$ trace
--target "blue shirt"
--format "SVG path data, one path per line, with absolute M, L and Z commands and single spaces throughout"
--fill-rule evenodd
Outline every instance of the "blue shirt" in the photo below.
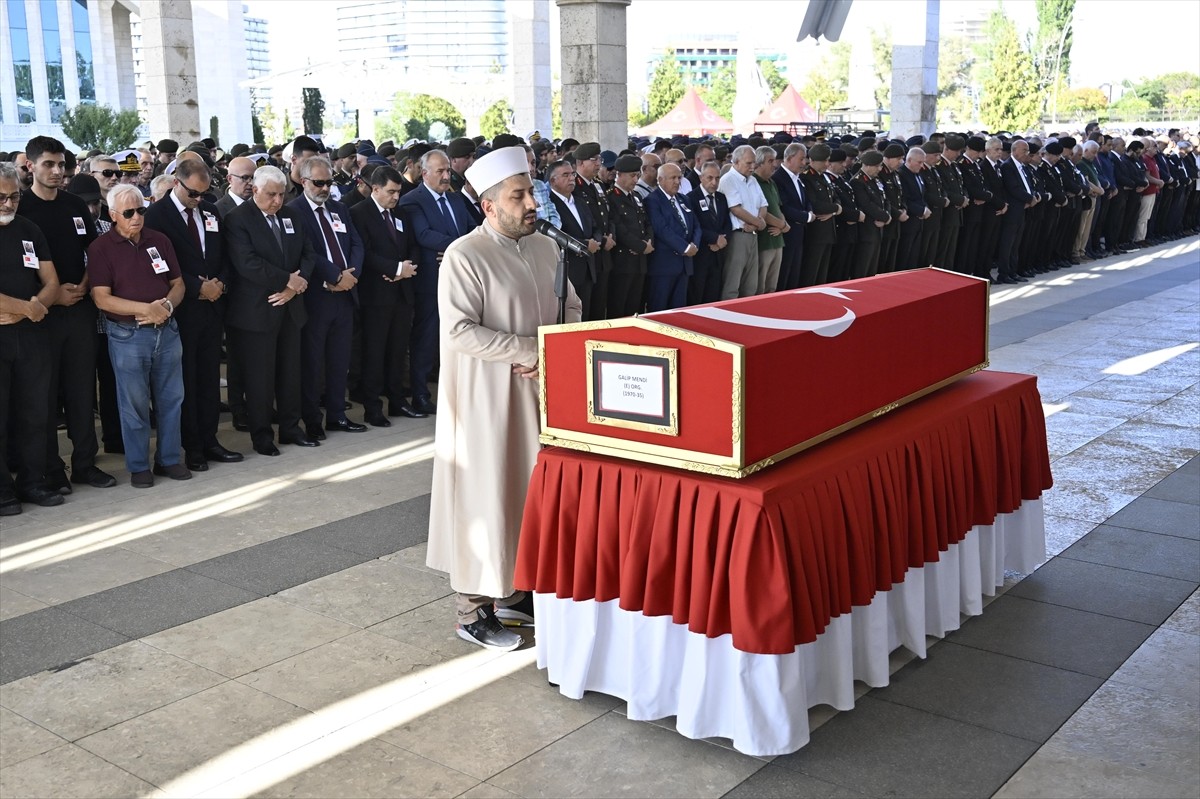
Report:
M 557 209 L 550 199 L 550 189 L 547 183 L 537 179 L 532 179 L 533 193 L 538 203 L 537 218 L 547 220 L 555 227 L 561 229 L 561 221 Z

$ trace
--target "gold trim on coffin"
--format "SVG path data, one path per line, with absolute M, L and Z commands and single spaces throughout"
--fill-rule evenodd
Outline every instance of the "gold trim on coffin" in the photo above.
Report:
M 824 442 L 853 428 L 936 391 L 958 380 L 987 368 L 987 360 L 981 363 L 893 402 L 860 416 L 855 419 L 766 458 L 741 468 L 727 459 L 705 453 L 677 450 L 656 445 L 628 442 L 628 447 L 612 446 L 612 439 L 571 431 L 560 431 L 574 438 L 561 438 L 549 433 L 543 433 L 539 438 L 543 444 L 627 459 L 632 459 L 724 477 L 741 478 L 749 476 L 802 451 Z
M 678 399 L 678 349 L 591 340 L 586 340 L 585 345 L 586 373 L 587 421 L 592 424 L 651 432 L 662 435 L 679 436 Z M 665 389 L 668 393 L 668 417 L 670 422 L 667 426 L 597 415 L 592 401 L 595 396 L 594 363 L 593 359 L 595 351 L 637 355 L 667 360 L 669 365 Z

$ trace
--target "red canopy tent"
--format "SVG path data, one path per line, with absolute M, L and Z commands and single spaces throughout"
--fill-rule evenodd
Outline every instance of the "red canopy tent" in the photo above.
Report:
M 666 136 L 674 134 L 693 135 L 732 133 L 733 125 L 715 113 L 700 97 L 694 88 L 689 88 L 674 109 L 659 119 L 639 131 L 639 135 L 650 136 Z
M 782 128 L 789 123 L 796 122 L 812 123 L 817 121 L 817 113 L 796 90 L 790 82 L 781 95 L 754 120 L 755 127 L 777 127 Z

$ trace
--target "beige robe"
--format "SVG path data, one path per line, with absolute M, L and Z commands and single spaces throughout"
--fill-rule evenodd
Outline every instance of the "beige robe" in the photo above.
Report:
M 512 365 L 537 366 L 537 328 L 557 321 L 558 302 L 553 289 L 559 247 L 545 235 L 534 234 L 515 241 L 496 232 L 486 223 L 448 246 L 439 269 L 440 368 L 427 566 L 450 573 L 451 585 L 457 592 L 501 598 L 512 594 L 518 539 L 528 483 L 539 449 L 538 381 L 514 375 Z M 572 289 L 567 299 L 567 322 L 580 321 L 582 305 Z

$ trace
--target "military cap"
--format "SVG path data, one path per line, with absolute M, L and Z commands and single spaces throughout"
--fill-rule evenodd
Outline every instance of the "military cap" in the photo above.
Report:
M 793 138 L 790 134 L 784 131 L 779 131 L 772 135 L 771 141 L 774 143 L 782 143 L 786 144 L 792 142 Z
M 246 157 L 255 162 L 257 168 L 267 163 L 269 157 L 268 154 L 262 153 L 255 153 Z
M 376 151 L 378 155 L 386 159 L 391 156 L 395 155 L 397 149 L 394 143 L 389 141 L 381 144 Z
M 1059 138 L 1058 143 L 1061 144 L 1064 149 L 1072 149 L 1076 146 L 1077 142 L 1075 138 L 1068 136 Z
M 910 148 L 915 147 L 919 147 L 925 143 L 926 139 L 920 135 L 916 135 L 909 138 L 904 142 L 905 146 Z
M 605 150 L 600 153 L 601 164 L 607 169 L 613 169 L 617 158 L 617 154 L 610 150 Z
M 906 152 L 904 145 L 892 143 L 886 146 L 882 153 L 885 158 L 901 158 L 905 156 Z
M 535 154 L 540 155 L 547 150 L 552 150 L 555 146 L 553 142 L 544 138 L 539 138 L 533 142 L 532 147 Z
M 693 143 L 685 146 L 683 149 L 686 159 L 694 159 L 700 144 L 696 143 Z
M 70 182 L 67 191 L 72 194 L 82 199 L 86 202 L 92 202 L 100 200 L 101 196 L 100 188 L 97 179 L 89 174 L 77 174 Z
M 859 159 L 860 163 L 865 166 L 873 166 L 882 164 L 885 156 L 877 150 L 869 150 L 862 153 Z
M 588 160 L 596 157 L 600 155 L 601 147 L 597 142 L 585 142 L 577 146 L 573 152 L 577 160 Z
M 367 140 L 360 140 L 356 146 L 356 154 L 361 155 L 369 156 L 375 153 L 375 149 L 372 143 Z
M 965 149 L 966 141 L 962 136 L 955 134 L 951 134 L 946 137 L 943 146 L 945 150 L 952 150 L 956 152 L 961 152 Z
M 335 151 L 334 156 L 337 159 L 341 159 L 356 155 L 357 151 L 356 145 L 353 143 L 347 143 L 342 145 Z
M 447 153 L 450 158 L 467 158 L 473 156 L 477 148 L 477 146 L 472 139 L 463 137 L 452 140 L 447 147 Z
M 571 147 L 577 147 L 579 144 L 578 140 L 570 137 L 562 139 L 559 148 L 563 150 L 567 149 Z
M 1041 150 L 1041 146 L 1037 142 L 1029 141 L 1028 144 L 1028 154 L 1032 156 L 1036 154 Z
M 812 134 L 814 139 L 822 141 L 828 136 L 828 132 L 825 129 L 819 130 Z
M 639 172 L 641 170 L 642 162 L 640 158 L 634 155 L 626 155 L 618 158 L 615 163 L 614 168 L 616 172 L 621 173 Z
M 313 138 L 305 135 L 300 135 L 295 138 L 292 143 L 292 151 L 294 155 L 305 152 L 319 153 L 321 149 L 321 145 Z
M 858 140 L 857 148 L 862 152 L 875 149 L 877 141 L 874 137 L 868 137 L 864 136 Z
M 113 154 L 112 158 L 116 161 L 121 172 L 130 172 L 134 173 L 139 172 L 141 168 L 137 151 L 130 149 L 126 149 Z
M 159 141 L 156 149 L 161 153 L 176 154 L 179 149 L 179 145 L 177 141 L 169 139 L 164 139 Z
M 523 142 L 519 137 L 514 134 L 506 133 L 502 133 L 494 137 L 492 143 L 493 149 L 500 149 L 505 147 L 518 146 L 523 146 Z
M 830 160 L 831 156 L 831 149 L 828 145 L 821 143 L 812 145 L 814 146 L 808 150 L 809 160 L 813 162 L 825 162 Z
M 938 143 L 934 141 L 928 141 L 919 146 L 927 154 L 938 154 L 942 152 L 942 146 Z
M 408 147 L 410 157 L 414 159 L 419 159 L 433 149 L 435 149 L 425 142 L 418 142 Z
M 477 159 L 481 158 L 494 150 L 490 147 L 485 144 L 477 147 L 474 154 L 474 158 Z
M 384 157 L 377 154 L 369 156 L 366 163 L 369 165 L 371 164 L 383 166 L 391 166 L 391 163 Z
M 973 152 L 983 152 L 986 148 L 986 142 L 982 136 L 972 136 L 967 140 L 966 145 L 967 149 Z
M 215 140 L 211 137 L 206 137 L 201 140 L 202 144 L 211 150 L 217 148 L 217 144 Z
M 847 153 L 839 147 L 830 150 L 827 159 L 830 162 L 834 163 L 846 161 L 848 157 Z M 822 160 L 813 158 L 812 160 Z
M 243 143 L 236 143 L 229 151 L 229 156 L 235 158 L 244 155 L 250 151 L 250 145 Z
M 1064 147 L 1060 140 L 1046 144 L 1043 148 L 1044 152 L 1053 155 L 1063 155 Z M 1031 146 L 1031 153 L 1032 151 L 1032 144 Z

